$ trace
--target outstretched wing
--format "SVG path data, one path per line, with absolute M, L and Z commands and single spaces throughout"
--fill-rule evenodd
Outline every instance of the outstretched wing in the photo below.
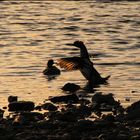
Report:
M 66 58 L 62 58 L 57 60 L 57 64 L 62 68 L 66 69 L 67 70 L 77 70 L 81 68 L 82 66 L 82 62 L 83 62 L 82 58 L 78 57 L 70 57 Z

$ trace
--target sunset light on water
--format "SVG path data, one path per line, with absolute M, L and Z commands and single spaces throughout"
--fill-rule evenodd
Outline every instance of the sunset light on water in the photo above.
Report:
M 66 46 L 67 43 L 72 43 L 76 40 L 81 40 L 86 44 L 88 51 L 92 56 L 91 59 L 100 73 L 104 76 L 111 75 L 108 85 L 103 85 L 96 90 L 105 93 L 113 93 L 115 98 L 121 101 L 124 106 L 139 99 L 140 88 L 139 87 L 140 80 L 139 75 L 140 58 L 139 55 L 140 51 L 139 47 L 140 41 L 140 23 L 139 19 L 140 13 L 140 2 L 135 3 L 127 2 L 103 3 L 92 1 L 69 1 L 44 1 L 40 2 L 34 1 L 27 1 L 17 2 L 4 1 L 0 3 L 1 20 L 0 23 L 0 46 L 1 60 L 0 65 L 1 69 L 0 78 L 1 83 L 0 86 L 0 102 L 1 106 L 7 104 L 7 97 L 11 95 L 16 95 L 22 100 L 31 100 L 39 103 L 48 98 L 48 96 L 63 95 L 61 88 L 66 82 L 71 82 L 78 84 L 82 87 L 86 84 L 86 81 L 79 71 L 74 71 L 70 72 L 62 71 L 62 74 L 54 80 L 48 81 L 42 73 L 49 59 L 57 59 L 62 57 L 79 56 L 79 50 L 77 50 L 73 47 Z M 127 97 L 131 100 L 129 102 L 125 101 Z

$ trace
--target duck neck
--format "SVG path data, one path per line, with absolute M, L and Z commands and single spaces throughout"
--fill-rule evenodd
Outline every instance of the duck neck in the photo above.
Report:
M 80 56 L 84 58 L 89 58 L 89 55 L 85 45 L 83 45 L 80 49 Z

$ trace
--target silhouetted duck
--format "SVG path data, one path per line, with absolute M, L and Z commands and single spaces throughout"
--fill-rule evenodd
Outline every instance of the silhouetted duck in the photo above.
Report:
M 96 85 L 105 83 L 110 76 L 108 76 L 104 78 L 102 78 L 98 71 L 94 68 L 93 64 L 90 59 L 89 56 L 88 52 L 86 48 L 86 47 L 82 41 L 76 41 L 72 44 L 66 44 L 69 45 L 74 46 L 80 49 L 80 57 L 76 57 L 62 58 L 58 60 L 58 65 L 60 65 L 60 67 L 65 68 L 67 70 L 80 70 L 82 74 L 88 81 L 88 83 L 86 87 L 88 90 L 92 90 L 95 85 L 96 87 Z
M 48 60 L 47 66 L 45 70 L 43 72 L 44 75 L 60 75 L 60 70 L 55 66 L 53 66 L 54 62 L 51 58 L 50 60 Z

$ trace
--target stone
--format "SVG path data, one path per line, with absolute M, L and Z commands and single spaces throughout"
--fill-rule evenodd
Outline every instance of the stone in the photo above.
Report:
M 107 94 L 103 95 L 102 93 L 95 93 L 97 94 L 93 95 L 92 100 L 93 103 L 101 104 L 104 103 L 110 105 L 119 105 L 119 103 L 118 102 L 114 100 L 113 95 L 112 93 Z
M 4 110 L 0 109 L 0 118 L 3 118 Z
M 38 112 L 22 112 L 16 116 L 15 117 L 13 121 L 13 124 L 14 126 L 19 125 L 24 125 L 28 124 L 32 122 L 36 122 L 44 119 L 44 118 L 43 114 L 42 114 Z
M 73 83 L 68 83 L 64 85 L 61 89 L 65 91 L 74 92 L 80 89 L 80 86 Z
M 49 98 L 50 101 L 54 103 L 57 103 L 62 102 L 67 103 L 71 102 L 74 103 L 78 103 L 79 99 L 77 95 L 75 94 L 70 95 L 58 96 L 57 96 Z
M 18 97 L 16 96 L 10 96 L 9 95 L 8 100 L 9 103 L 17 101 Z
M 48 102 L 46 103 L 45 103 L 41 106 L 44 110 L 55 111 L 57 110 L 57 107 L 53 104 Z
M 98 111 L 96 110 L 105 111 L 110 111 L 115 110 L 118 111 L 116 109 L 120 107 L 120 103 L 114 100 L 116 99 L 113 98 L 113 94 L 110 93 L 108 94 L 103 95 L 102 93 L 96 93 L 94 96 L 93 94 L 91 107 L 93 111 Z
M 29 101 L 17 101 L 9 103 L 8 107 L 9 109 L 7 110 L 12 111 L 30 111 L 34 110 L 34 106 L 35 106 L 33 102 Z
M 129 112 L 134 111 L 132 110 L 139 109 L 140 107 L 140 100 L 136 102 L 135 102 L 126 108 L 126 111 Z

